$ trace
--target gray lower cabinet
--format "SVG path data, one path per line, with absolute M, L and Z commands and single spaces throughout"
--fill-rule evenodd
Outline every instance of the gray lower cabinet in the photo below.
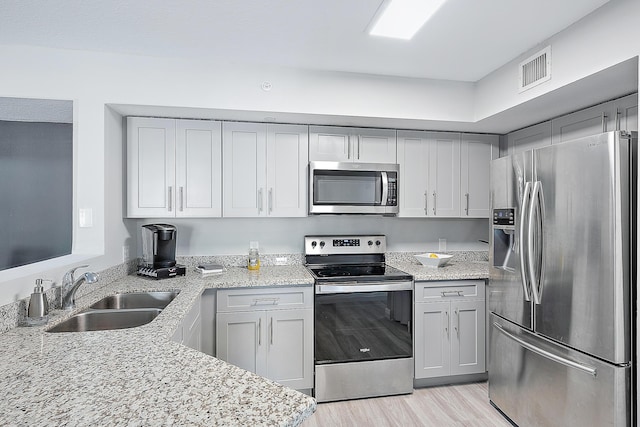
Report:
M 485 328 L 486 324 L 485 313 L 484 280 L 463 280 L 454 281 L 416 282 L 414 296 L 415 300 L 414 321 L 414 344 L 415 378 L 421 379 L 483 373 L 486 371 L 485 360 Z
M 172 338 L 174 341 L 199 351 L 202 351 L 202 333 L 201 310 L 201 297 L 198 297 L 194 302 L 190 309 L 184 317 L 181 323 L 176 330 Z
M 313 287 L 295 287 L 293 288 L 239 289 L 218 291 L 216 322 L 216 343 L 217 357 L 242 368 L 258 374 L 291 388 L 300 390 L 313 388 Z

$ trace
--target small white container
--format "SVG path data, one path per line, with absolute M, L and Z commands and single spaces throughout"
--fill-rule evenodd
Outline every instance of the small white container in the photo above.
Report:
M 422 254 L 414 255 L 414 256 L 421 264 L 425 266 L 434 268 L 441 267 L 447 264 L 450 259 L 451 259 L 453 255 L 442 254 L 432 253 L 426 253 Z

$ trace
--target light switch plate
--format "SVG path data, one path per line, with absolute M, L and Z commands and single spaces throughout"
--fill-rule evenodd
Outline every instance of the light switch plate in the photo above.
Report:
M 92 210 L 91 208 L 82 208 L 80 209 L 79 210 L 79 227 L 84 228 L 88 228 L 93 227 L 93 223 Z

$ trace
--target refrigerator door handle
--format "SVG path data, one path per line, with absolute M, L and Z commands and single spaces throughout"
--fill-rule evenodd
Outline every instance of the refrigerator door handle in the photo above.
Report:
M 542 293 L 542 254 L 543 240 L 542 233 L 543 219 L 542 184 L 540 181 L 536 181 L 533 186 L 531 201 L 529 208 L 528 229 L 528 236 L 527 247 L 529 280 L 532 293 L 535 304 L 540 305 Z
M 493 326 L 500 332 L 506 336 L 519 344 L 524 348 L 533 352 L 541 356 L 568 367 L 579 370 L 595 377 L 597 376 L 597 369 L 587 365 L 582 364 L 558 355 L 552 353 L 546 350 L 540 348 L 516 336 L 502 328 L 500 324 L 496 322 L 493 322 Z
M 526 256 L 525 251 L 526 246 L 525 243 L 525 225 L 527 217 L 528 205 L 530 201 L 531 186 L 531 182 L 526 182 L 525 185 L 523 199 L 520 211 L 519 228 L 519 254 L 521 278 L 524 294 L 525 301 L 531 301 L 527 284 L 528 278 L 526 269 L 527 265 L 525 261 Z

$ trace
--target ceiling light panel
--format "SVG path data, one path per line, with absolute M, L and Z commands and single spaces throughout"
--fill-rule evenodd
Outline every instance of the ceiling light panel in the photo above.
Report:
M 382 6 L 374 18 L 374 23 L 369 33 L 370 35 L 387 37 L 408 40 L 412 38 L 423 25 L 438 9 L 446 0 L 387 0 L 385 5 Z

